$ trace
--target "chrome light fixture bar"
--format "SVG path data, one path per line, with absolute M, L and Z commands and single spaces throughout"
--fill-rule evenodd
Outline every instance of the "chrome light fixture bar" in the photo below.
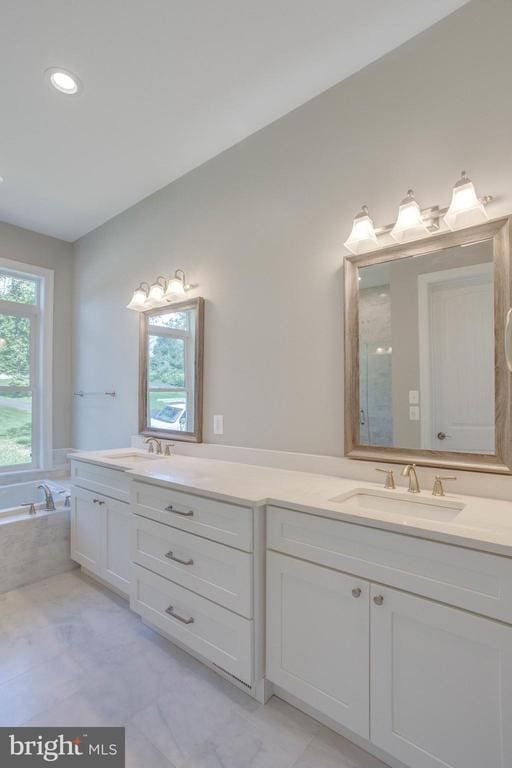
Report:
M 187 291 L 196 286 L 187 283 L 185 273 L 182 269 L 176 269 L 173 276 L 169 278 L 159 275 L 151 285 L 145 282 L 143 282 L 136 288 L 128 305 L 127 308 L 138 312 L 143 312 L 150 309 L 166 306 L 177 300 L 182 300 L 185 296 Z
M 378 238 L 389 234 L 397 242 L 401 243 L 424 238 L 439 231 L 442 221 L 452 230 L 470 227 L 489 219 L 486 207 L 493 200 L 493 196 L 478 197 L 473 183 L 464 170 L 452 191 L 452 199 L 449 207 L 433 206 L 421 209 L 414 196 L 413 189 L 409 190 L 407 196 L 401 201 L 396 222 L 375 228 L 369 214 L 367 206 L 363 206 L 354 219 L 351 233 L 344 245 L 352 253 L 356 255 L 374 250 L 383 246 Z

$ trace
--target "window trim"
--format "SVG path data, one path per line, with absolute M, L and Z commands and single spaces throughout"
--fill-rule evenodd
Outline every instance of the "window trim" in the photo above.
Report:
M 39 279 L 39 299 L 36 305 L 25 304 L 0 300 L 0 312 L 26 316 L 31 318 L 32 327 L 31 372 L 31 387 L 37 395 L 32 397 L 32 460 L 30 464 L 0 466 L 0 474 L 41 470 L 51 470 L 53 466 L 53 429 L 52 414 L 53 380 L 53 315 L 54 293 L 54 270 L 48 268 L 0 257 L 0 271 L 10 272 L 15 276 Z

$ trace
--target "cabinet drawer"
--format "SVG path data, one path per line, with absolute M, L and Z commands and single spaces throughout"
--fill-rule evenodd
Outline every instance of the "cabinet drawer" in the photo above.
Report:
M 252 618 L 251 589 L 252 555 L 162 524 L 134 514 L 132 524 L 132 560 L 137 563 L 205 597 L 249 618 Z
M 486 553 L 343 522 L 276 507 L 268 506 L 267 539 L 269 548 L 375 581 L 429 597 L 436 600 L 512 623 L 512 560 Z
M 81 461 L 73 460 L 71 463 L 71 479 L 74 485 L 88 489 L 125 502 L 129 502 L 129 489 L 130 479 L 124 471 L 100 466 Z
M 135 481 L 132 486 L 132 501 L 135 513 L 154 520 L 245 551 L 252 551 L 253 542 L 252 525 L 252 510 L 248 507 L 239 506 Z
M 248 684 L 252 684 L 252 675 L 253 623 L 183 588 L 135 564 L 133 568 L 133 575 L 130 604 L 132 609 L 167 634 L 221 668 Z

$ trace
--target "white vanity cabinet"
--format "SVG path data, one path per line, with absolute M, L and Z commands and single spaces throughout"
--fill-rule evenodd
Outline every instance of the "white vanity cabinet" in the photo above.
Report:
M 72 461 L 73 487 L 71 497 L 71 558 L 77 562 L 88 572 L 99 577 L 125 595 L 129 594 L 131 575 L 130 538 L 131 534 L 131 512 L 125 496 L 128 488 L 128 479 L 122 471 L 88 464 L 84 462 Z M 98 492 L 97 488 L 101 488 L 102 492 Z
M 205 661 L 252 689 L 263 676 L 263 610 L 255 595 L 255 583 L 263 583 L 264 540 L 260 514 L 248 505 L 231 503 L 133 479 L 131 490 L 131 498 L 133 513 L 131 554 L 133 562 L 133 576 L 130 599 L 131 608 L 165 635 Z M 253 554 L 255 538 L 259 540 L 258 559 Z M 263 587 L 258 588 L 259 601 L 263 600 Z
M 71 557 L 89 573 L 130 598 L 130 607 L 158 631 L 262 700 L 264 696 L 264 580 L 265 576 L 264 507 L 224 501 L 206 494 L 184 492 L 156 482 L 139 480 L 121 469 L 76 458 L 72 462 Z
M 373 743 L 413 768 L 506 768 L 512 764 L 512 627 L 486 618 L 386 587 L 372 585 L 370 642 L 371 648 L 371 736 Z
M 100 534 L 102 513 L 97 495 L 79 488 L 75 488 L 72 493 L 71 502 L 71 558 L 92 572 L 99 573 L 100 569 L 102 543 Z
M 508 605 L 507 584 L 512 582 L 512 561 L 505 558 L 373 529 L 271 506 L 268 510 L 267 559 L 267 676 L 281 695 L 288 696 L 365 739 L 379 749 L 412 768 L 509 768 L 512 764 L 512 612 Z M 449 598 L 465 606 L 447 605 L 433 598 L 444 580 Z M 477 615 L 483 605 L 504 620 Z M 418 559 L 405 557 L 419 545 Z M 475 613 L 470 612 L 471 593 L 475 592 Z M 428 574 L 424 568 L 431 547 Z
M 267 564 L 267 613 L 268 619 L 267 676 L 270 680 L 365 738 L 369 737 L 369 611 L 368 607 L 369 583 L 356 578 L 274 552 L 269 552 Z

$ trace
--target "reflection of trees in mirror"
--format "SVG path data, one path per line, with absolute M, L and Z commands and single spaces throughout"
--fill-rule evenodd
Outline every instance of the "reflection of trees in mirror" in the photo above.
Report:
M 174 312 L 162 314 L 150 315 L 149 318 L 149 324 L 153 326 L 184 330 L 189 330 L 189 312 L 184 311 L 182 312 Z
M 149 381 L 151 387 L 185 387 L 185 345 L 183 339 L 160 336 L 150 335 L 149 340 Z

